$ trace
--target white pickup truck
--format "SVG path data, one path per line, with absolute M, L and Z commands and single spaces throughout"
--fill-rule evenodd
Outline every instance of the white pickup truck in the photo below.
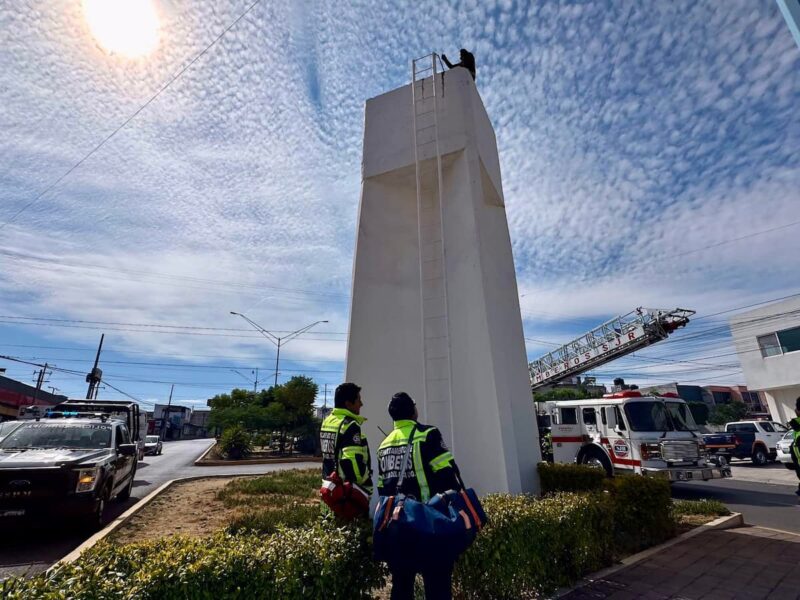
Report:
M 725 431 L 734 435 L 736 446 L 732 450 L 731 454 L 733 458 L 748 459 L 752 460 L 753 464 L 760 466 L 765 464 L 770 460 L 776 460 L 776 446 L 788 429 L 780 423 L 772 421 L 751 420 L 727 423 Z

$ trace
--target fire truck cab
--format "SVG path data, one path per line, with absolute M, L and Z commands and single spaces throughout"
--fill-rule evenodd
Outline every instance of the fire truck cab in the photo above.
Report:
M 707 480 L 731 476 L 730 467 L 710 462 L 700 433 L 686 402 L 673 393 L 662 396 L 643 396 L 639 391 L 623 391 L 605 395 L 602 399 L 554 401 L 544 403 L 551 425 L 553 461 L 557 463 L 576 463 L 602 467 L 608 475 L 627 473 L 664 478 L 673 481 Z

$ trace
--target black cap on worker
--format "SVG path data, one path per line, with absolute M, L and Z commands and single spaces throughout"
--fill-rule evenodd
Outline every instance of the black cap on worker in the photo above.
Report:
M 796 410 L 800 411 L 800 398 L 799 396 L 796 400 Z
M 336 408 L 345 408 L 345 402 L 354 402 L 358 397 L 361 390 L 361 387 L 351 382 L 341 383 L 336 389 L 334 397 L 334 404 Z
M 388 406 L 388 410 L 389 414 L 394 421 L 400 420 L 411 419 L 415 418 L 415 412 L 416 406 L 414 401 L 406 392 L 397 392 L 392 398 Z

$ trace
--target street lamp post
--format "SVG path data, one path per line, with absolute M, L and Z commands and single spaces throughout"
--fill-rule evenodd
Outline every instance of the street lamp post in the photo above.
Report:
M 327 319 L 314 322 L 302 328 L 280 337 L 267 330 L 243 314 L 234 311 L 230 311 L 231 315 L 239 316 L 245 320 L 255 329 L 270 341 L 277 347 L 274 386 L 277 387 L 280 355 L 281 346 L 309 330 L 318 324 L 323 323 L 328 323 Z

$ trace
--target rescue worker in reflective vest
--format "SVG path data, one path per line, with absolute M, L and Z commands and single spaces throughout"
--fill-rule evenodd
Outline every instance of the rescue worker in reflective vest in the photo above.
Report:
M 800 396 L 796 400 L 795 412 L 796 416 L 789 421 L 788 425 L 791 429 L 793 433 L 793 442 L 790 448 L 791 457 L 794 465 L 798 480 L 800 480 Z M 798 488 L 795 493 L 800 497 L 800 483 L 798 483 Z
M 394 395 L 389 404 L 388 411 L 394 422 L 394 428 L 378 448 L 378 493 L 382 496 L 391 496 L 400 493 L 413 497 L 419 501 L 426 502 L 435 494 L 461 488 L 456 475 L 454 457 L 445 444 L 439 430 L 433 426 L 417 423 L 418 414 L 415 403 L 408 394 L 401 392 Z M 449 561 L 441 564 L 431 564 L 422 571 L 426 598 L 430 600 L 449 600 L 452 596 L 452 577 L 453 563 Z M 392 577 L 391 600 L 407 600 L 414 598 L 414 584 L 416 573 L 403 566 L 388 564 Z M 412 443 L 412 448 L 401 490 L 397 490 L 397 483 L 410 434 L 416 424 L 416 429 Z
M 343 481 L 357 484 L 371 494 L 373 490 L 371 459 L 367 440 L 361 428 L 365 418 L 359 415 L 363 405 L 360 392 L 361 388 L 354 383 L 343 383 L 336 388 L 334 399 L 335 406 L 330 415 L 324 419 L 321 427 L 320 438 L 323 459 L 322 466 L 322 478 L 326 479 L 333 471 L 337 471 Z

